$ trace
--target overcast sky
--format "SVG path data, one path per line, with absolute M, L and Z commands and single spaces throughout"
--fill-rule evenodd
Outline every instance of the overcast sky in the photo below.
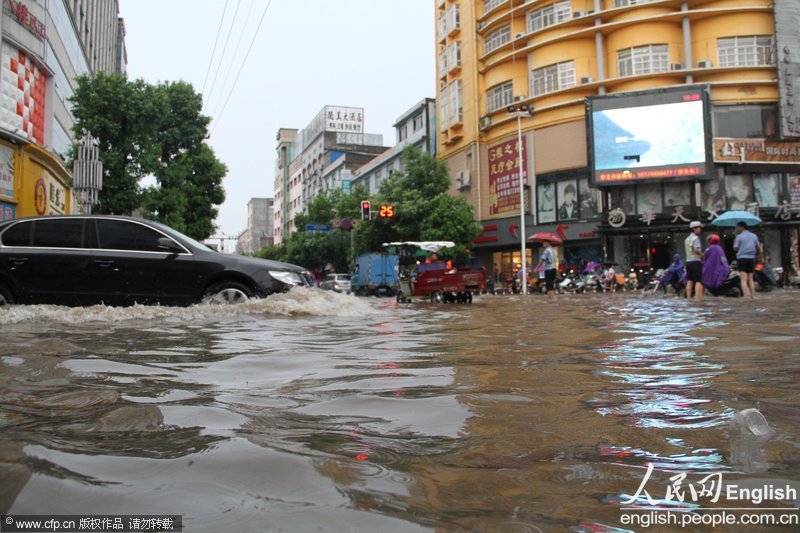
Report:
M 246 227 L 246 205 L 251 197 L 272 197 L 274 180 L 276 135 L 280 127 L 304 128 L 325 104 L 365 108 L 365 132 L 383 134 L 386 146 L 395 144 L 394 121 L 423 97 L 435 97 L 434 5 L 430 0 L 272 0 L 235 89 L 230 91 L 268 0 L 226 0 L 210 0 L 120 0 L 120 10 L 127 28 L 128 78 L 142 78 L 149 82 L 186 80 L 200 92 L 205 82 L 204 113 L 212 117 L 210 144 L 230 171 L 224 181 L 227 198 L 216 221 L 220 231 L 233 236 Z M 210 74 L 206 78 L 221 18 L 222 28 Z M 227 38 L 228 42 L 221 68 L 219 59 Z M 223 111 L 223 106 L 228 94 L 232 95 Z

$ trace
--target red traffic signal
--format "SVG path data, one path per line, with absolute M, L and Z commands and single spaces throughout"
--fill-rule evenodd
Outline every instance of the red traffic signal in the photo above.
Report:
M 370 220 L 370 209 L 371 205 L 369 200 L 365 200 L 361 202 L 362 220 Z
M 395 210 L 393 205 L 381 205 L 379 211 L 379 216 L 382 218 L 392 218 L 395 214 Z

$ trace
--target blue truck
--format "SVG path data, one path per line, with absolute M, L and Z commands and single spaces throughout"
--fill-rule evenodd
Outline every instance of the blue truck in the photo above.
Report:
M 351 291 L 358 295 L 373 295 L 390 296 L 394 295 L 397 289 L 398 273 L 398 256 L 394 254 L 368 253 L 357 256 L 355 266 L 351 278 Z

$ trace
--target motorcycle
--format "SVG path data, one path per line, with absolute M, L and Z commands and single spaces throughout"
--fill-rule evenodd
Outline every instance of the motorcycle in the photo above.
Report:
M 742 296 L 740 275 L 739 275 L 735 268 L 735 261 L 731 266 L 730 272 L 728 276 L 721 286 L 716 288 L 705 287 L 705 292 L 715 296 L 723 296 L 740 297 Z

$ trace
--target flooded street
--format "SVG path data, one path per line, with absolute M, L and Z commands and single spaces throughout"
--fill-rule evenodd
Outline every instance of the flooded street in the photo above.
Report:
M 642 530 L 620 524 L 622 501 L 635 494 L 650 464 L 654 467 L 646 492 L 661 499 L 673 475 L 688 474 L 687 483 L 719 472 L 726 483 L 771 482 L 800 486 L 800 291 L 775 291 L 751 303 L 720 297 L 696 306 L 680 299 L 621 294 L 562 296 L 557 305 L 545 305 L 545 297 L 482 296 L 472 305 L 395 304 L 394 300 L 358 298 L 310 289 L 234 307 L 150 308 L 103 308 L 13 307 L 0 312 L 0 510 L 4 514 L 182 514 L 185 531 L 417 531 L 588 531 Z M 730 429 L 735 413 L 758 407 L 772 431 L 757 439 Z M 760 503 L 761 508 L 798 506 L 792 498 Z M 716 507 L 756 507 L 721 498 Z

